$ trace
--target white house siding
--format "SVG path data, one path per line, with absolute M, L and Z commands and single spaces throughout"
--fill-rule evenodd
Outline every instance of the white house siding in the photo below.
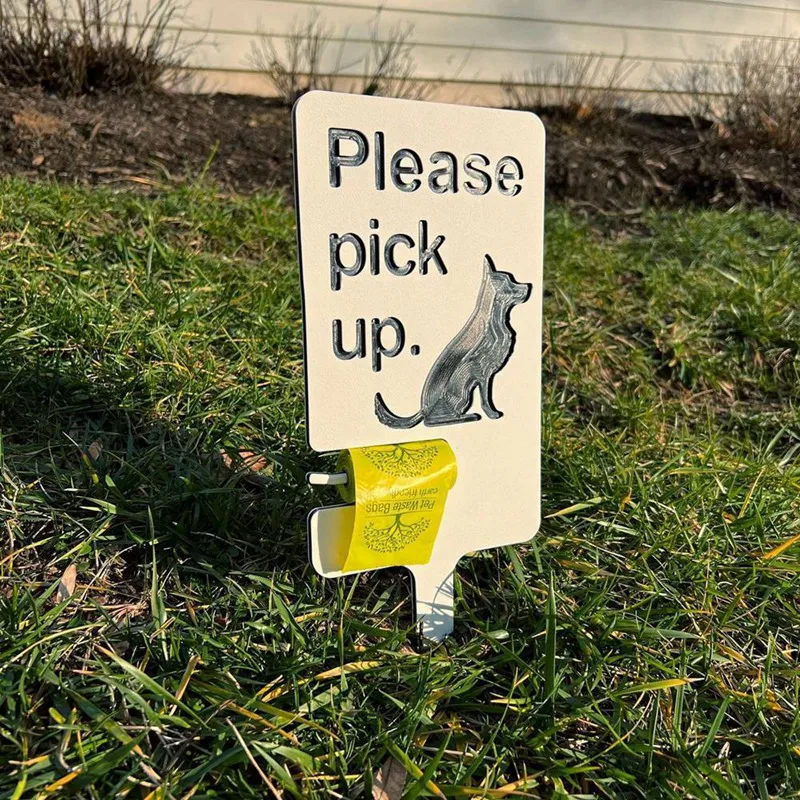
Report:
M 327 49 L 323 69 L 333 71 L 338 60 L 345 74 L 358 75 L 361 67 L 353 65 L 366 50 L 379 7 L 378 30 L 383 37 L 395 26 L 412 26 L 417 78 L 430 81 L 445 81 L 439 92 L 440 98 L 475 103 L 497 103 L 501 98 L 500 85 L 506 78 L 521 80 L 526 72 L 539 72 L 576 54 L 594 53 L 603 58 L 603 69 L 610 70 L 622 54 L 637 64 L 627 77 L 623 87 L 634 94 L 663 91 L 666 77 L 687 62 L 721 63 L 742 40 L 754 37 L 794 37 L 800 35 L 800 0 L 680 0 L 387 0 L 382 4 L 369 0 L 191 0 L 180 24 L 183 45 L 191 45 L 188 59 L 206 90 L 270 94 L 270 85 L 251 63 L 250 52 L 260 33 L 269 33 L 279 49 L 294 26 L 315 14 L 331 31 L 332 42 Z M 147 0 L 135 0 L 144 9 Z

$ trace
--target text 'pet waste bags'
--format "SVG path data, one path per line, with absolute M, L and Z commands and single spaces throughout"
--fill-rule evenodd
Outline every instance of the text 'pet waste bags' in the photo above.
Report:
M 456 482 L 457 466 L 454 453 L 444 439 L 391 445 L 357 448 L 341 451 L 337 468 L 348 473 L 348 483 L 339 489 L 344 501 L 355 504 L 354 523 L 342 570 L 346 572 L 373 569 L 383 567 L 428 564 L 445 508 L 448 492 Z

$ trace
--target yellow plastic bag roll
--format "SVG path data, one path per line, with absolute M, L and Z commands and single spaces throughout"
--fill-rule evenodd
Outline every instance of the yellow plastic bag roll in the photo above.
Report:
M 337 468 L 348 473 L 348 483 L 339 489 L 345 501 L 355 504 L 354 523 L 342 571 L 368 570 L 383 567 L 428 564 L 443 515 L 448 493 L 458 477 L 455 455 L 444 439 L 391 445 L 357 448 L 341 451 Z

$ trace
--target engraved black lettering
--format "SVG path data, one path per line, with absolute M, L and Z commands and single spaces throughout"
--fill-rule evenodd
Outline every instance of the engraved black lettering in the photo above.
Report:
M 330 128 L 328 131 L 329 175 L 330 187 L 339 188 L 341 184 L 341 166 L 351 167 L 363 165 L 368 155 L 368 142 L 364 135 L 356 130 L 340 128 Z M 356 144 L 356 153 L 352 155 L 342 155 L 340 145 L 341 140 L 351 141 Z
M 377 131 L 375 134 L 374 156 L 375 160 L 375 181 L 376 189 L 380 191 L 385 190 L 385 175 L 384 146 L 385 138 L 383 132 Z
M 473 164 L 478 163 L 483 167 L 487 167 L 491 161 L 484 155 L 479 153 L 475 153 L 467 156 L 464 162 L 464 172 L 472 179 L 477 180 L 477 185 L 471 181 L 465 181 L 464 186 L 467 192 L 476 195 L 484 195 L 488 193 L 491 188 L 492 181 L 490 175 Z
M 516 196 L 521 190 L 521 185 L 517 181 L 523 180 L 523 170 L 520 162 L 512 156 L 505 156 L 498 161 L 495 176 L 499 192 L 504 195 L 509 196 Z M 506 181 L 513 181 L 517 182 L 507 186 Z
M 369 239 L 370 265 L 370 272 L 374 275 L 378 275 L 380 270 L 379 259 L 380 242 L 379 241 L 379 234 L 370 234 Z M 379 221 L 376 218 L 370 219 L 369 225 L 371 229 L 376 230 L 379 226 Z
M 427 266 L 429 261 L 432 261 L 441 274 L 447 274 L 447 269 L 438 251 L 445 240 L 444 236 L 438 235 L 429 246 L 428 241 L 428 226 L 426 220 L 420 220 L 419 225 L 419 269 L 421 274 L 427 274 Z
M 392 181 L 395 186 L 402 191 L 407 192 L 412 192 L 417 190 L 421 185 L 421 181 L 416 178 L 407 183 L 402 178 L 407 175 L 414 176 L 421 175 L 423 170 L 421 160 L 418 154 L 414 150 L 404 148 L 399 150 L 392 156 L 390 169 Z M 411 165 L 403 164 L 404 159 L 409 159 L 412 163 Z
M 342 321 L 338 319 L 333 320 L 332 327 L 333 350 L 334 354 L 338 359 L 345 360 L 350 360 L 354 358 L 362 358 L 366 356 L 365 342 L 366 322 L 363 318 L 356 319 L 356 342 L 353 348 L 348 351 L 344 350 L 342 339 Z
M 396 317 L 389 317 L 382 320 L 373 317 L 372 324 L 372 370 L 378 373 L 381 369 L 381 359 L 384 357 L 393 357 L 397 355 L 402 351 L 405 340 L 405 332 L 402 324 Z M 391 328 L 394 332 L 395 336 L 395 340 L 392 346 L 386 349 L 382 341 L 382 335 L 385 328 Z
M 356 234 L 348 233 L 341 236 L 332 232 L 329 237 L 331 289 L 337 292 L 341 287 L 341 275 L 354 276 L 360 273 L 364 265 L 365 257 L 365 248 L 363 240 Z M 355 253 L 355 260 L 351 266 L 345 266 L 341 258 L 341 249 L 343 245 L 348 243 L 353 245 Z
M 401 276 L 407 275 L 414 270 L 416 263 L 410 259 L 402 266 L 398 265 L 394 257 L 394 250 L 395 246 L 402 244 L 410 249 L 414 248 L 414 242 L 412 238 L 405 234 L 395 234 L 389 238 L 384 247 L 384 261 L 389 271 L 393 274 Z
M 445 166 L 430 172 L 428 179 L 428 185 L 431 191 L 438 194 L 443 194 L 448 192 L 457 193 L 457 163 L 456 156 L 449 152 L 443 151 L 437 151 L 431 155 L 430 160 L 432 164 L 444 162 Z

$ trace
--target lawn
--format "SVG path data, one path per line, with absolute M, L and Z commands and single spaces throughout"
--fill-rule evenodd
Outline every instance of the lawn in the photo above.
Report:
M 362 797 L 389 756 L 408 769 L 405 797 L 790 797 L 800 791 L 800 326 L 800 229 L 790 220 L 757 212 L 651 213 L 629 235 L 603 233 L 559 208 L 547 216 L 543 484 L 545 520 L 539 535 L 526 546 L 476 554 L 458 567 L 456 635 L 427 651 L 412 636 L 407 583 L 399 569 L 364 579 L 323 580 L 306 564 L 305 515 L 318 500 L 304 484 L 304 471 L 333 464 L 304 444 L 300 315 L 292 214 L 278 196 L 230 198 L 203 184 L 146 197 L 4 180 L 0 196 L 0 785 L 1 797 L 161 798 Z M 77 567 L 75 591 L 59 591 L 60 579 Z M 258 454 L 253 470 L 242 467 L 240 451 Z

